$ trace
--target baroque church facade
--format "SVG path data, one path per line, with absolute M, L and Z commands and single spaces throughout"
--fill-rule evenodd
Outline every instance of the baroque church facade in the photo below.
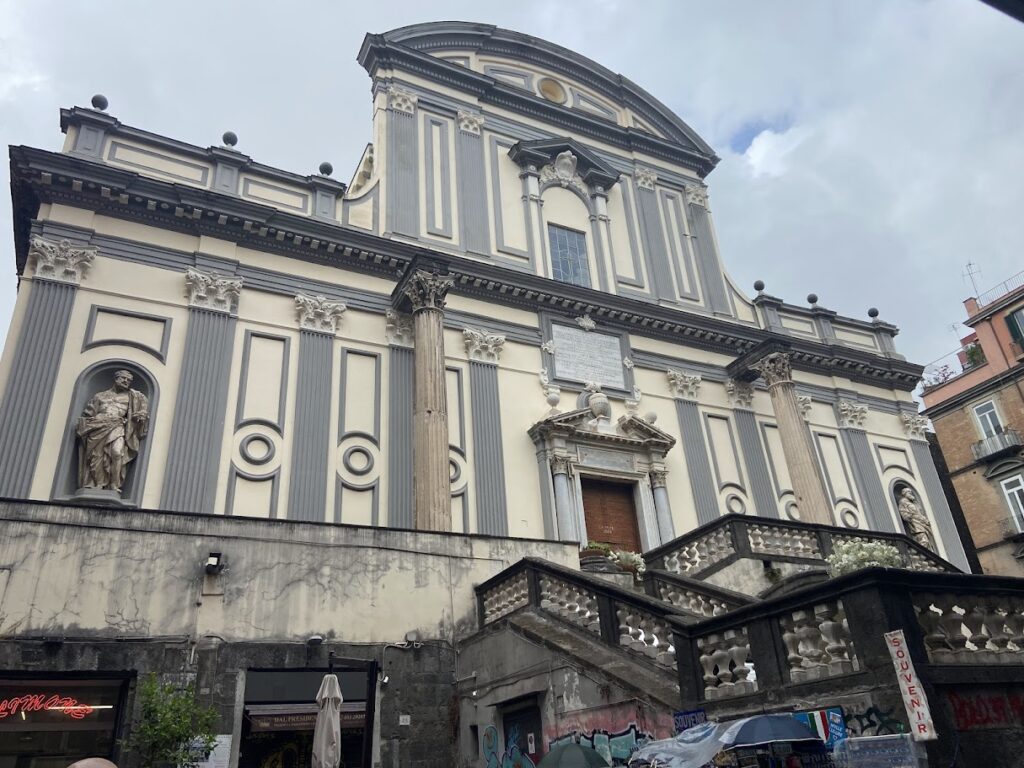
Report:
M 0 486 L 7 537 L 0 547 L 0 675 L 11 685 L 57 688 L 97 674 L 121 704 L 113 732 L 130 727 L 135 675 L 148 671 L 187 677 L 220 709 L 231 765 L 250 765 L 287 703 L 271 694 L 274 669 L 301 675 L 326 666 L 328 648 L 356 671 L 345 699 L 361 704 L 363 740 L 348 764 L 399 764 L 402 740 L 412 732 L 428 752 L 441 714 L 427 691 L 443 671 L 457 683 L 463 674 L 452 645 L 478 629 L 474 587 L 526 556 L 577 569 L 579 544 L 594 541 L 646 553 L 730 515 L 763 522 L 818 524 L 849 535 L 927 533 L 933 554 L 966 571 L 966 560 L 911 395 L 922 370 L 895 351 L 896 328 L 877 317 L 846 318 L 818 304 L 788 304 L 757 284 L 750 298 L 722 267 L 705 178 L 719 161 L 710 147 L 662 103 L 626 78 L 553 44 L 486 25 L 436 22 L 366 37 L 358 58 L 373 82 L 373 135 L 347 185 L 325 164 L 312 176 L 267 167 L 238 151 L 230 134 L 222 146 L 198 147 L 120 123 L 104 104 L 61 110 L 62 152 L 11 147 L 19 295 L 0 371 Z M 909 496 L 917 522 L 907 529 L 899 504 Z

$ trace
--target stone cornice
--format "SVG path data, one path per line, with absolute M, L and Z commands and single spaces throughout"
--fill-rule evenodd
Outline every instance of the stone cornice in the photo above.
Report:
M 494 264 L 426 251 L 421 247 L 214 192 L 173 184 L 69 155 L 24 147 L 10 148 L 15 204 L 16 259 L 19 273 L 24 270 L 31 219 L 39 202 L 58 202 L 165 229 L 192 234 L 205 234 L 266 252 L 395 279 L 418 253 L 427 253 L 453 276 L 455 293 L 536 312 L 543 309 L 564 312 L 569 318 L 589 314 L 607 327 L 738 357 L 760 343 L 778 341 L 789 344 L 795 368 L 901 390 L 915 389 L 922 367 L 841 345 L 779 336 L 772 332 L 692 312 L 558 282 Z

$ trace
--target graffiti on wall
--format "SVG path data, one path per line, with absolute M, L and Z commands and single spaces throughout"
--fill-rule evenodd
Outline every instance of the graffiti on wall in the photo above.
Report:
M 883 710 L 873 704 L 866 708 L 859 710 L 844 708 L 843 718 L 849 735 L 860 737 L 888 735 L 894 735 L 903 733 L 905 729 L 903 724 L 894 714 L 894 709 Z
M 613 766 L 626 765 L 631 755 L 640 746 L 650 741 L 675 735 L 672 713 L 668 711 L 656 710 L 639 702 L 633 701 L 566 713 L 558 717 L 554 727 L 544 729 L 548 749 L 571 740 L 594 748 Z
M 945 695 L 952 711 L 956 728 L 959 732 L 985 728 L 1003 728 L 1024 725 L 1024 695 L 1017 693 L 958 693 L 950 691 Z
M 508 745 L 504 751 L 499 751 L 499 738 L 497 728 L 492 725 L 485 729 L 483 737 L 483 751 L 486 768 L 535 768 L 534 762 L 520 748 L 518 744 L 518 727 L 512 728 L 508 734 L 506 741 Z

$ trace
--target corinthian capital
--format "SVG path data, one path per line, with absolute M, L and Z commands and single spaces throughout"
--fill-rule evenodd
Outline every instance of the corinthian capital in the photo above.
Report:
M 926 439 L 928 420 L 926 417 L 914 414 L 901 413 L 901 419 L 904 430 L 907 435 L 910 439 Z
M 781 383 L 792 381 L 790 361 L 790 354 L 785 352 L 773 352 L 750 366 L 762 376 L 769 387 Z
M 418 270 L 410 276 L 403 289 L 404 295 L 409 300 L 413 312 L 429 309 L 443 310 L 445 304 L 446 296 L 455 281 L 452 277 L 425 270 Z
M 498 362 L 506 337 L 499 334 L 491 334 L 484 330 L 465 328 L 463 332 L 467 354 L 471 360 L 494 363 Z
M 65 239 L 55 243 L 36 236 L 31 238 L 28 260 L 33 263 L 36 277 L 69 283 L 78 284 L 94 260 L 97 248 L 87 246 L 78 246 Z
M 300 329 L 332 334 L 336 331 L 337 324 L 346 307 L 343 303 L 331 301 L 322 296 L 307 296 L 300 294 L 295 296 L 297 315 Z
M 700 386 L 702 380 L 700 375 L 692 374 L 688 374 L 682 371 L 671 369 L 666 372 L 670 389 L 674 397 L 678 399 L 697 400 Z
M 212 273 L 190 268 L 185 273 L 186 293 L 190 306 L 230 313 L 237 311 L 239 297 L 243 282 L 242 278 L 231 278 Z

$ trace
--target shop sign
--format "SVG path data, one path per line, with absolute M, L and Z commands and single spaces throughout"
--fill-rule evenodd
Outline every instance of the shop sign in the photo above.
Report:
M 677 734 L 687 729 L 707 722 L 707 715 L 705 709 L 696 709 L 692 710 L 678 711 L 673 714 L 674 727 Z
M 81 720 L 96 710 L 93 706 L 79 703 L 76 699 L 58 694 L 38 693 L 33 693 L 0 700 L 0 720 L 18 713 L 22 713 L 46 711 L 59 711 L 76 720 Z
M 314 731 L 318 712 L 309 712 L 274 714 L 256 714 L 250 715 L 250 724 L 252 732 L 284 731 Z M 365 720 L 365 712 L 343 712 L 339 714 L 341 728 L 363 728 Z
M 898 630 L 884 635 L 894 665 L 905 707 L 911 726 L 911 735 L 915 741 L 933 740 L 938 738 L 933 723 L 927 698 L 916 672 L 908 650 L 903 630 Z
M 794 713 L 795 717 L 806 724 L 830 747 L 834 746 L 838 741 L 847 738 L 848 734 L 841 706 L 824 709 Z

